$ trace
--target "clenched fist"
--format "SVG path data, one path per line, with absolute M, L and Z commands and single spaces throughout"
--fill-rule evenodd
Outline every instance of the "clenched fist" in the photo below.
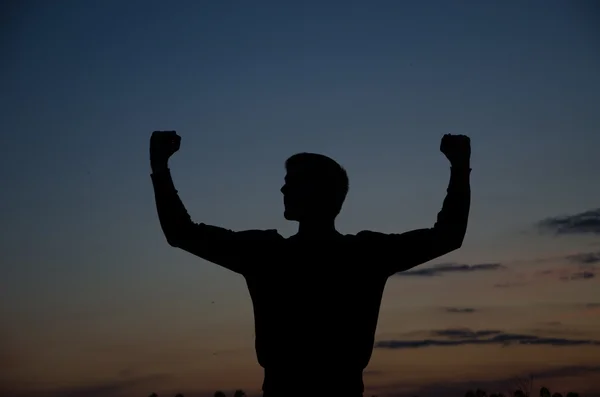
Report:
M 469 136 L 459 135 L 445 134 L 441 141 L 440 150 L 448 159 L 453 166 L 468 166 L 470 161 L 471 149 Z
M 180 147 L 181 137 L 174 131 L 156 131 L 152 133 L 150 141 L 150 157 L 152 168 L 166 166 L 169 158 L 176 152 L 178 151 Z

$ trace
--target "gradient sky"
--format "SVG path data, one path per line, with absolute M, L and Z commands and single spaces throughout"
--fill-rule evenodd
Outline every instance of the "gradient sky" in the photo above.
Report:
M 60 1 L 3 2 L 1 17 L 0 176 L 2 180 L 0 266 L 0 394 L 29 397 L 87 396 L 118 397 L 177 392 L 200 397 L 219 389 L 243 388 L 251 395 L 257 395 L 263 378 L 253 352 L 253 321 L 250 301 L 243 278 L 167 245 L 155 214 L 148 158 L 148 142 L 152 130 L 175 129 L 182 137 L 182 148 L 170 164 L 175 183 L 194 220 L 235 229 L 275 228 L 288 237 L 297 226 L 283 219 L 281 193 L 286 157 L 307 150 L 331 155 L 349 170 L 351 192 L 337 224 L 343 234 L 365 229 L 392 233 L 432 226 L 444 198 L 450 167 L 438 147 L 443 133 L 468 134 L 472 140 L 472 209 L 468 233 L 462 249 L 387 282 L 375 349 L 365 380 L 368 395 L 462 395 L 468 387 L 510 388 L 516 376 L 534 375 L 536 385 L 600 396 L 600 324 L 600 186 L 598 182 L 600 135 L 600 10 L 594 1 L 275 1 Z

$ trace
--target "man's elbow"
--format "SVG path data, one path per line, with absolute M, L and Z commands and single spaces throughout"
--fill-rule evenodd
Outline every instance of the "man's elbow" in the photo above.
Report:
M 179 244 L 178 240 L 168 237 L 166 239 L 167 242 L 171 247 L 178 248 L 180 244 Z
M 444 254 L 452 252 L 457 250 L 461 248 L 463 243 L 464 237 L 464 233 L 458 233 L 454 232 L 450 233 L 447 232 L 442 235 L 438 241 L 440 242 L 439 246 L 440 250 L 444 252 Z
M 183 237 L 181 233 L 174 233 L 170 232 L 164 234 L 167 242 L 170 246 L 176 248 L 180 248 L 183 244 Z
M 461 248 L 464 240 L 464 235 L 463 235 L 459 237 L 453 236 L 454 237 L 448 239 L 446 245 L 448 252 L 456 251 L 457 250 Z
M 454 251 L 459 249 L 463 246 L 462 245 L 463 240 L 461 239 L 462 240 L 453 243 L 450 248 L 451 248 L 451 251 Z
M 163 225 L 163 233 L 167 242 L 171 247 L 180 248 L 184 245 L 189 238 L 190 232 L 190 227 L 187 225 L 181 225 Z
M 466 228 L 447 227 L 449 228 L 440 228 L 436 227 L 438 233 L 437 233 L 436 239 L 439 243 L 440 248 L 447 252 L 451 252 L 457 250 L 462 247 L 463 241 L 465 237 L 466 233 Z

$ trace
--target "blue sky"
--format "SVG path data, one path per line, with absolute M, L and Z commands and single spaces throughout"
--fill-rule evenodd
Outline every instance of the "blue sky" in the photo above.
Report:
M 387 286 L 380 329 L 398 333 L 398 322 L 385 316 L 386 310 L 410 310 L 443 304 L 438 295 L 423 296 L 424 283 L 442 283 L 447 293 L 463 302 L 503 306 L 503 295 L 485 297 L 467 293 L 469 283 L 507 283 L 570 254 L 598 251 L 597 233 L 556 237 L 538 234 L 535 223 L 548 217 L 577 214 L 598 208 L 600 127 L 600 37 L 597 6 L 592 2 L 354 1 L 325 2 L 235 1 L 120 2 L 87 0 L 55 2 L 29 1 L 3 5 L 1 87 L 0 104 L 2 136 L 0 174 L 5 187 L 0 198 L 2 216 L 0 312 L 7 321 L 0 329 L 11 357 L 23 361 L 4 376 L 19 386 L 33 372 L 50 387 L 60 387 L 74 375 L 51 376 L 42 364 L 32 366 L 34 340 L 46 359 L 72 371 L 76 351 L 110 341 L 125 345 L 152 328 L 146 347 L 173 335 L 210 351 L 209 335 L 220 335 L 220 344 L 244 350 L 234 357 L 255 370 L 251 348 L 252 316 L 242 278 L 169 247 L 163 239 L 155 212 L 148 163 L 148 141 L 152 130 L 175 129 L 183 137 L 181 149 L 170 165 L 179 192 L 194 220 L 235 229 L 276 228 L 285 236 L 295 233 L 295 224 L 284 221 L 280 189 L 286 157 L 306 150 L 331 155 L 349 170 L 351 190 L 337 225 L 344 234 L 366 229 L 393 233 L 432 225 L 444 197 L 450 169 L 438 146 L 443 133 L 468 134 L 472 140 L 472 212 L 464 248 L 437 262 L 505 263 L 511 274 L 444 276 L 433 280 L 396 279 Z M 599 301 L 596 277 L 585 281 L 532 286 L 510 304 L 527 314 L 533 304 L 583 304 Z M 87 383 L 91 376 L 81 369 L 76 382 Z M 556 288 L 566 288 L 563 300 L 554 298 Z M 402 303 L 405 291 L 413 291 L 408 307 Z M 210 364 L 221 370 L 232 365 L 232 361 Z M 597 316 L 584 325 L 598 331 Z M 61 352 L 49 352 L 47 345 L 64 346 Z M 136 374 L 149 372 L 130 363 Z M 242 326 L 247 339 L 236 336 Z M 113 376 L 108 365 L 104 378 Z

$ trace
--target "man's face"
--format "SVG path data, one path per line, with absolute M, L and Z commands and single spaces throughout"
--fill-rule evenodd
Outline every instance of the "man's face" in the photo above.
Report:
M 299 172 L 291 172 L 289 170 L 285 178 L 285 183 L 281 189 L 284 199 L 284 215 L 285 219 L 290 220 L 299 221 L 314 210 L 314 196 L 312 186 L 308 181 L 306 176 Z

